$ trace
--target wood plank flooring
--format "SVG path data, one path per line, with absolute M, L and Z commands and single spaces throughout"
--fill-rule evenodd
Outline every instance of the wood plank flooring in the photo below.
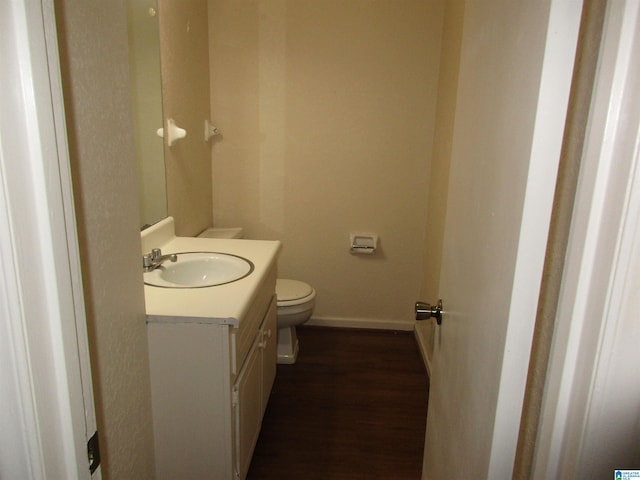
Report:
M 247 479 L 345 480 L 372 479 L 420 480 L 428 395 L 428 378 L 412 332 L 402 332 L 303 327 L 297 329 L 301 352 L 295 365 L 278 365 L 277 375 Z

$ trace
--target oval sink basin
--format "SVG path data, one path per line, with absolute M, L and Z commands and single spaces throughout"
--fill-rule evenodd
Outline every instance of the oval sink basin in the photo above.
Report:
M 253 271 L 254 267 L 252 262 L 244 258 L 230 254 L 214 252 L 185 252 L 176 254 L 177 262 L 166 261 L 159 267 L 150 272 L 144 272 L 144 283 L 152 286 L 168 288 L 197 288 L 217 286 L 230 283 L 246 277 Z

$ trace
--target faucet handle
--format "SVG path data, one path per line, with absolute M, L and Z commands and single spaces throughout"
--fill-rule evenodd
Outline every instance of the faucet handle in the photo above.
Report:
M 154 261 L 158 261 L 162 257 L 162 253 L 160 248 L 153 248 L 151 251 L 151 260 Z
M 146 268 L 144 269 L 151 267 L 153 262 L 152 259 L 152 255 L 150 254 L 147 254 L 143 255 L 143 268 Z

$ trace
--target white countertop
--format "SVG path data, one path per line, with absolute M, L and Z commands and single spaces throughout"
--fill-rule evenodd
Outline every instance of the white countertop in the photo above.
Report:
M 236 239 L 222 239 L 179 237 L 173 236 L 173 221 L 170 217 L 166 224 L 152 227 L 148 233 L 142 232 L 143 253 L 148 253 L 152 247 L 161 248 L 163 254 L 190 252 L 212 252 L 233 254 L 250 260 L 254 265 L 254 271 L 246 277 L 231 283 L 211 287 L 193 288 L 166 288 L 144 285 L 147 318 L 147 322 L 187 322 L 229 324 L 237 327 L 244 317 L 267 273 L 276 266 L 277 258 L 281 245 L 279 241 L 271 241 Z M 158 230 L 162 230 L 162 234 L 158 235 Z M 140 266 L 141 278 L 143 272 Z

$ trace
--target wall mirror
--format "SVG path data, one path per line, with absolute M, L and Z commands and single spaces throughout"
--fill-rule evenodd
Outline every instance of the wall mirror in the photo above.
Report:
M 159 29 L 157 5 L 155 0 L 128 0 L 127 5 L 127 12 L 132 100 L 133 124 L 139 193 L 140 221 L 141 228 L 153 224 L 167 216 L 167 195 L 163 139 L 155 133 L 163 124 Z

